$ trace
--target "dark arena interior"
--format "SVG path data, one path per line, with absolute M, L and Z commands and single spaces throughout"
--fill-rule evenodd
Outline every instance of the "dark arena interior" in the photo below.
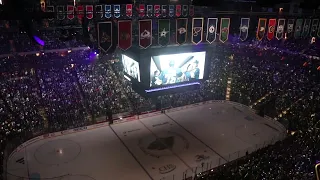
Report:
M 135 0 L 104 1 L 14 0 L 0 0 L 0 169 L 0 180 L 236 180 L 319 180 L 320 168 L 320 7 L 318 1 L 264 0 L 220 0 L 216 1 L 190 0 Z

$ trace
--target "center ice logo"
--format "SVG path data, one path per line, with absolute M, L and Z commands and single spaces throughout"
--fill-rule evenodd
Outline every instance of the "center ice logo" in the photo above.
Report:
M 157 138 L 156 140 L 149 144 L 149 146 L 147 148 L 150 150 L 159 150 L 172 149 L 172 148 L 174 144 L 174 137 L 172 136 L 164 138 Z

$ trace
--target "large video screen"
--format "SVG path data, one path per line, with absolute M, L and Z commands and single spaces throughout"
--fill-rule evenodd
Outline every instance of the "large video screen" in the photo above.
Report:
M 150 74 L 150 86 L 159 86 L 178 83 L 185 82 L 193 80 L 203 79 L 205 62 L 206 52 L 192 52 L 188 53 L 174 54 L 167 55 L 153 56 L 151 57 Z
M 140 83 L 140 76 L 139 63 L 131 58 L 125 55 L 122 55 L 122 61 L 124 68 L 125 73 L 132 77 L 133 78 L 139 81 Z

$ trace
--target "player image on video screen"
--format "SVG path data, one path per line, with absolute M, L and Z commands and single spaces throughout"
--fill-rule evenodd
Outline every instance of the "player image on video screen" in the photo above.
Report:
M 122 61 L 124 68 L 125 73 L 126 73 L 133 78 L 139 81 L 140 83 L 140 78 L 139 63 L 131 58 L 125 55 L 122 55 Z
M 203 78 L 205 59 L 205 52 L 193 52 L 191 53 L 172 54 L 168 55 L 152 56 L 151 58 L 150 73 L 150 86 L 158 86 L 178 83 L 185 82 L 192 80 L 204 79 Z

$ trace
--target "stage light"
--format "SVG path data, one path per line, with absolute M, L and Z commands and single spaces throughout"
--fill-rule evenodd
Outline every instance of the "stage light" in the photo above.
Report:
M 44 46 L 45 45 L 44 41 L 39 38 L 40 37 L 34 36 L 33 37 L 33 38 L 39 45 Z

